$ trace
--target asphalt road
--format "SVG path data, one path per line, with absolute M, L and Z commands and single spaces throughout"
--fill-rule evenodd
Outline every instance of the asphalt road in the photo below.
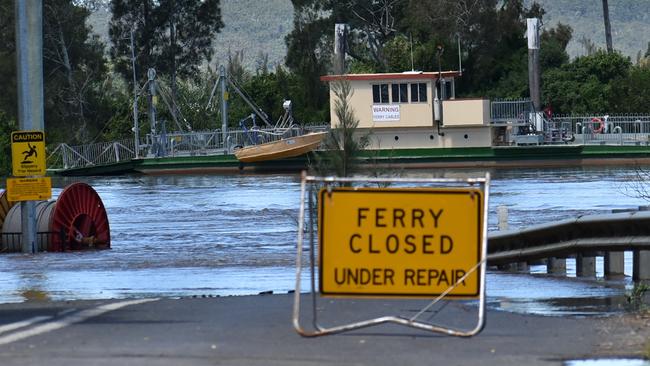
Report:
M 515 314 L 502 311 L 488 311 L 486 328 L 473 338 L 460 338 L 430 333 L 394 325 L 386 325 L 318 338 L 302 338 L 293 328 L 291 320 L 293 301 L 292 294 L 235 297 L 51 302 L 47 301 L 0 305 L 0 365 L 85 365 L 350 365 L 563 365 L 563 360 L 618 355 L 633 355 L 643 350 L 642 343 L 648 340 L 648 319 L 635 320 L 619 316 L 600 318 L 547 317 Z M 322 299 L 318 304 L 319 317 L 324 322 L 334 324 L 396 311 L 412 315 L 422 303 L 410 301 L 389 302 L 381 300 L 359 301 Z M 468 326 L 475 321 L 476 307 L 460 302 L 453 302 L 438 310 L 436 318 L 453 326 Z M 309 324 L 311 308 L 305 308 L 301 322 Z

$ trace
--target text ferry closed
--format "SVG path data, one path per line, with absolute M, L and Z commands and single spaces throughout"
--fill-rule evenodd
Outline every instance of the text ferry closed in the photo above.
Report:
M 319 277 L 320 290 L 323 295 L 346 296 L 437 296 L 458 282 L 448 297 L 474 298 L 479 296 L 479 275 L 477 270 L 459 282 L 481 259 L 482 191 L 474 188 L 411 188 L 379 189 L 363 188 L 359 189 L 337 188 L 319 192 L 319 248 L 320 252 Z

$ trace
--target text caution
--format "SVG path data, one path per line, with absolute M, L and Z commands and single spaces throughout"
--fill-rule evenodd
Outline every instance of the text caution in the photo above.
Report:
M 12 167 L 14 176 L 22 177 L 27 176 L 42 176 L 46 174 L 45 141 L 43 131 L 16 131 L 11 133 Z

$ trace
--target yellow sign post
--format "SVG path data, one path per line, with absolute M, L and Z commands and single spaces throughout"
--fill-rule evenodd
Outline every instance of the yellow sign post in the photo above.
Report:
M 296 260 L 296 281 L 292 322 L 295 329 L 302 336 L 322 336 L 389 323 L 450 335 L 467 337 L 478 334 L 484 328 L 486 309 L 485 285 L 487 253 L 487 223 L 490 175 L 475 178 L 341 177 L 326 177 L 310 176 L 302 172 Z M 478 304 L 476 324 L 472 328 L 460 329 L 434 323 L 433 319 L 438 312 L 429 310 L 442 300 L 464 299 Z M 327 320 L 335 324 L 325 325 L 318 320 L 319 316 L 329 304 L 355 302 L 359 298 L 382 298 L 382 300 L 363 302 L 378 314 L 378 304 L 389 314 L 350 323 L 336 324 L 336 316 Z M 307 258 L 310 264 L 311 323 L 305 327 L 302 321 L 301 306 L 304 290 L 302 283 L 303 262 Z M 415 313 L 390 315 L 390 304 L 403 307 L 404 298 L 415 298 L 414 304 L 421 304 L 421 298 L 432 300 Z M 385 183 L 401 185 L 397 188 L 368 188 L 368 184 L 384 185 Z M 329 298 L 326 303 L 320 302 L 318 295 Z M 317 197 L 317 210 L 312 203 L 313 197 Z M 313 190 L 317 187 L 322 189 L 317 193 Z M 303 256 L 306 248 L 309 255 Z
M 43 131 L 14 131 L 11 135 L 12 162 L 13 172 L 13 176 L 19 177 L 34 176 L 42 176 L 46 174 L 45 142 Z
M 482 190 L 470 188 L 449 188 L 427 189 L 414 188 L 374 189 L 364 188 L 356 189 L 336 188 L 321 190 L 319 196 L 319 224 L 320 254 L 319 277 L 321 294 L 339 296 L 418 296 L 435 297 L 456 285 L 446 296 L 450 298 L 477 298 L 479 294 L 479 275 L 477 271 L 469 272 L 481 261 L 482 225 Z
M 37 177 L 35 178 L 7 178 L 7 199 L 14 202 L 23 201 L 30 201 L 49 200 L 51 197 L 51 177 Z

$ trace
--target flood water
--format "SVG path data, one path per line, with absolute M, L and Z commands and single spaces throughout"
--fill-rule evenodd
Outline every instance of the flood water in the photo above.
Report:
M 264 291 L 285 293 L 295 287 L 295 258 L 300 186 L 298 175 L 186 175 L 182 176 L 141 176 L 53 178 L 53 198 L 67 185 L 75 181 L 90 183 L 99 194 L 107 210 L 111 229 L 111 250 L 73 253 L 7 254 L 0 256 L 0 303 L 42 299 L 62 300 L 146 297 L 211 296 L 254 294 Z M 608 213 L 615 209 L 629 209 L 648 204 L 644 200 L 625 194 L 636 174 L 634 168 L 573 168 L 569 169 L 530 169 L 492 170 L 488 219 L 489 231 L 497 228 L 497 206 L 508 207 L 510 228 L 517 228 L 589 214 Z M 504 310 L 547 314 L 590 314 L 621 310 L 624 305 L 624 295 L 631 285 L 629 279 L 614 281 L 576 279 L 574 265 L 570 259 L 567 264 L 570 279 L 543 275 L 544 269 L 534 265 L 532 275 L 489 272 L 487 280 L 488 304 Z M 407 176 L 430 177 L 482 176 L 485 172 L 475 170 L 431 171 L 406 171 Z M 626 255 L 626 274 L 631 275 L 631 255 Z M 602 263 L 597 268 L 602 277 Z

